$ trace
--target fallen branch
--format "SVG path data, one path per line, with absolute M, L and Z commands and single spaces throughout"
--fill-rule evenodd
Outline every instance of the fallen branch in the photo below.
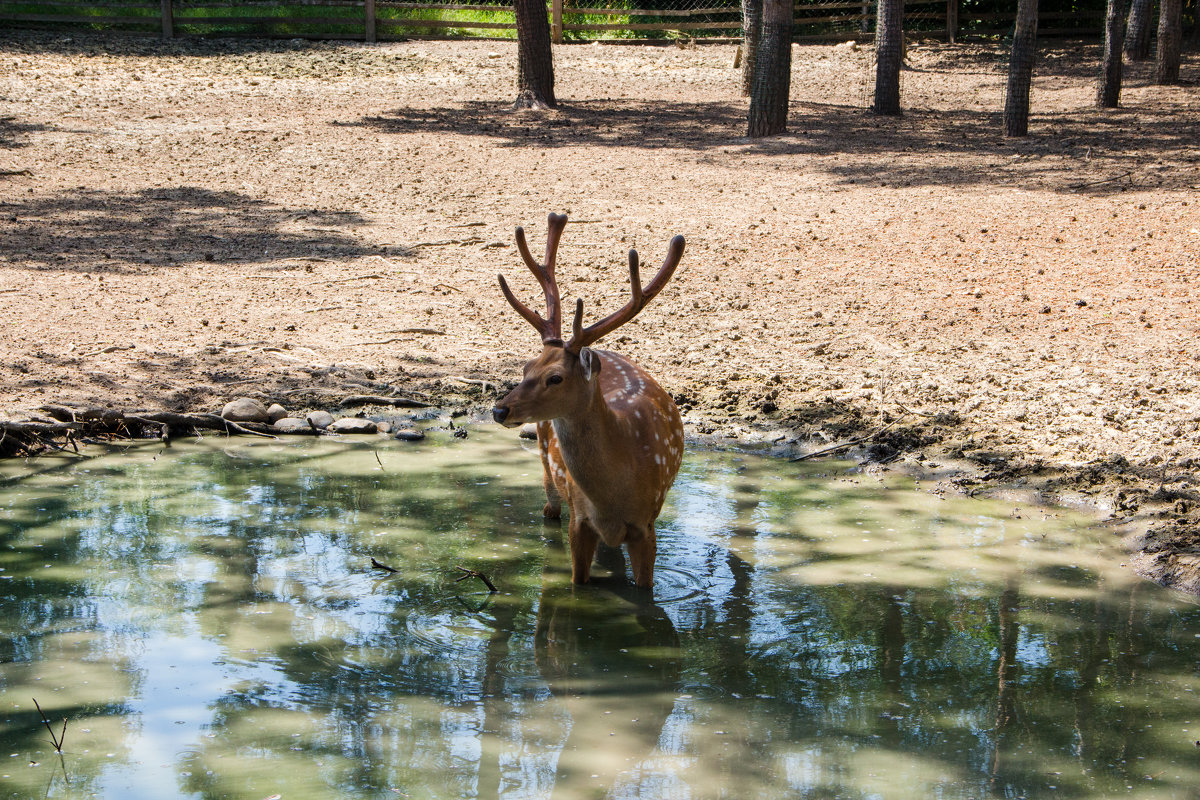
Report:
M 374 568 L 386 571 L 390 573 L 399 573 L 397 569 L 377 561 L 373 556 L 371 559 L 371 566 Z
M 461 566 L 455 568 L 464 573 L 454 581 L 457 583 L 472 577 L 481 580 L 489 590 L 490 593 L 496 593 L 498 590 L 489 578 L 483 573 L 476 570 L 466 568 Z
M 350 395 L 339 401 L 339 406 L 344 407 L 367 405 L 385 405 L 408 408 L 430 408 L 431 404 L 410 398 L 400 397 L 391 397 L 375 395 Z
M 438 335 L 446 335 L 446 331 L 428 328 L 409 328 L 395 331 L 392 333 L 405 334 Z M 384 345 L 406 340 L 401 337 L 393 337 L 386 340 L 378 341 L 372 341 L 353 343 L 358 346 L 373 345 Z
M 894 426 L 907 415 L 902 415 L 891 422 L 863 436 L 816 451 L 791 458 L 790 462 L 798 462 L 805 461 L 851 449 L 856 446 L 872 440 Z

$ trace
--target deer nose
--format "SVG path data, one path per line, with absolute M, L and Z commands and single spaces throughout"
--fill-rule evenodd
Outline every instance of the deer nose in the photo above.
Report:
M 498 406 L 493 408 L 492 414 L 494 419 L 497 423 L 503 424 L 509 414 L 509 408 L 501 406 Z

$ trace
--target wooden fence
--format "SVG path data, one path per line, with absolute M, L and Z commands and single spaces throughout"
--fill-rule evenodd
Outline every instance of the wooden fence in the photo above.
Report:
M 399 2 L 384 0 L 240 0 L 110 0 L 90 3 L 82 0 L 0 0 L 0 26 L 60 30 L 103 30 L 176 36 L 243 36 L 377 41 L 409 38 L 516 37 L 511 4 Z M 573 5 L 580 0 L 547 0 L 554 41 L 616 38 L 630 41 L 685 37 L 703 40 L 735 38 L 741 36 L 741 0 L 679 0 L 699 4 L 689 8 L 623 8 L 640 0 L 602 0 L 586 6 Z M 1005 36 L 1012 30 L 1013 13 L 971 13 L 961 10 L 959 0 L 905 0 L 905 28 L 914 35 L 941 38 L 952 42 L 965 38 Z M 795 6 L 795 40 L 824 41 L 872 38 L 875 16 L 874 0 L 847 2 L 798 2 Z M 1094 12 L 1048 12 L 1040 14 L 1039 35 L 1096 35 L 1102 30 L 1103 4 Z

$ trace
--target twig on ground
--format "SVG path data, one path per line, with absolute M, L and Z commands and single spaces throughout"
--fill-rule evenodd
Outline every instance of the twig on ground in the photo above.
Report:
M 493 389 L 499 390 L 496 383 L 482 379 L 477 379 L 458 376 L 447 376 L 443 381 L 453 381 L 471 385 L 477 385 L 483 387 L 484 391 L 489 391 Z
M 470 578 L 476 578 L 482 581 L 492 594 L 499 591 L 486 574 L 479 571 L 460 566 L 455 568 L 464 573 L 454 581 L 457 583 Z
M 454 239 L 429 242 L 421 242 L 410 245 L 411 248 L 448 246 L 456 245 L 463 246 L 482 243 L 483 239 L 476 237 L 470 237 L 465 239 Z
M 361 275 L 348 278 L 326 281 L 325 280 L 325 285 L 331 285 L 351 282 L 360 280 L 381 279 L 386 277 L 383 275 L 373 273 L 371 274 Z
M 875 438 L 901 421 L 905 415 L 901 415 L 891 422 L 863 436 L 816 451 L 791 458 L 790 462 L 798 462 L 812 459 L 850 449 Z
M 134 349 L 136 345 L 130 344 L 124 345 L 112 345 L 99 350 L 83 354 L 83 357 L 89 357 L 102 354 L 109 354 L 115 352 Z
M 446 335 L 446 331 L 429 328 L 408 328 L 394 331 L 391 333 L 404 334 L 439 335 Z M 406 340 L 401 337 L 394 337 L 386 340 L 376 341 L 358 342 L 353 344 L 358 346 L 369 345 L 384 345 Z
M 1078 189 L 1105 184 L 1106 183 L 1114 182 L 1131 175 L 1133 171 L 1131 170 L 1116 176 L 1104 179 L 1093 181 L 1069 185 L 1069 189 Z

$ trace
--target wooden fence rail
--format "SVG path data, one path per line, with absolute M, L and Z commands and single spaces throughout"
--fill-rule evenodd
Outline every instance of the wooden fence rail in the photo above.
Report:
M 285 0 L 278 2 L 219 0 L 111 0 L 101 3 L 82 0 L 0 0 L 0 27 L 12 22 L 28 27 L 119 29 L 137 33 L 159 33 L 163 36 L 252 36 L 376 41 L 415 37 L 435 38 L 468 34 L 514 37 L 515 29 L 511 4 L 391 2 L 387 0 Z M 554 42 L 594 34 L 611 35 L 624 33 L 661 38 L 672 33 L 726 39 L 741 36 L 741 5 L 736 0 L 689 9 L 648 9 L 566 5 L 563 0 L 547 0 Z M 1003 36 L 1011 31 L 1014 13 L 979 13 L 960 9 L 958 0 L 905 0 L 906 26 L 918 35 L 956 41 L 963 37 Z M 873 38 L 874 0 L 842 0 L 835 2 L 795 3 L 796 41 L 823 41 Z M 1098 35 L 1102 29 L 1104 12 L 1101 7 L 1095 12 L 1045 12 L 1040 15 L 1039 34 Z

